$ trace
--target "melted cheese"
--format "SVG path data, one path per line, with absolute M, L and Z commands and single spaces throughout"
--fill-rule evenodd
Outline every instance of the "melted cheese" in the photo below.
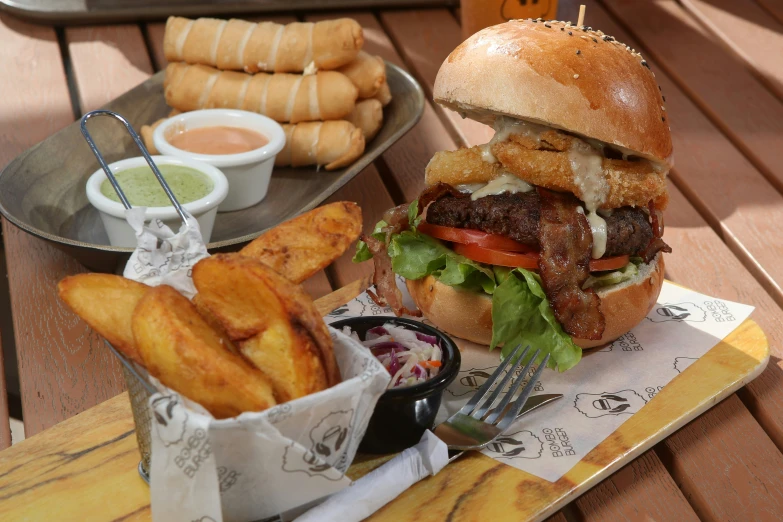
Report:
M 504 174 L 485 184 L 481 188 L 472 191 L 471 198 L 474 201 L 480 198 L 491 195 L 496 195 L 504 193 L 509 193 L 528 192 L 533 190 L 534 186 L 510 174 Z
M 492 145 L 506 141 L 513 134 L 523 135 L 540 143 L 540 135 L 549 127 L 504 116 L 500 116 L 495 119 L 494 126 L 495 134 L 489 143 L 480 146 L 483 160 L 489 163 L 496 163 L 498 162 L 491 150 Z
M 607 225 L 605 220 L 594 211 L 590 211 L 586 216 L 591 228 L 593 242 L 591 255 L 593 259 L 598 259 L 602 257 L 606 251 L 607 241 Z
M 580 195 L 588 211 L 594 212 L 606 200 L 609 190 L 609 185 L 603 174 L 602 165 L 603 159 L 597 151 L 584 142 L 575 140 L 568 153 L 571 168 L 574 175 L 574 181 L 579 189 Z

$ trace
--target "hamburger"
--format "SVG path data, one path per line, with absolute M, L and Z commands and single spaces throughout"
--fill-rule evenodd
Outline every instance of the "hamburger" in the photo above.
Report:
M 416 201 L 387 211 L 382 222 L 358 244 L 355 262 L 374 258 L 375 267 L 373 299 L 400 314 L 423 315 L 439 328 L 457 337 L 510 350 L 520 343 L 551 353 L 550 364 L 562 371 L 578 363 L 582 350 L 613 341 L 643 320 L 660 293 L 664 275 L 663 253 L 672 251 L 663 240 L 663 212 L 668 202 L 666 176 L 672 165 L 672 143 L 663 96 L 645 60 L 631 48 L 593 28 L 540 20 L 513 20 L 480 31 L 459 45 L 441 65 L 434 86 L 434 100 L 459 114 L 495 127 L 495 135 L 488 144 L 436 153 L 425 169 L 425 189 Z M 403 276 L 415 307 L 405 306 L 393 274 Z

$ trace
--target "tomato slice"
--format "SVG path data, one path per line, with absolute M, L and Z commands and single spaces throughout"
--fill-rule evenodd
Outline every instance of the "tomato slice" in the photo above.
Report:
M 509 267 L 519 267 L 527 269 L 538 270 L 539 253 L 531 252 L 526 253 L 510 252 L 486 248 L 473 244 L 462 244 L 457 243 L 452 246 L 456 253 L 475 261 L 487 264 Z M 629 260 L 629 255 L 623 255 L 602 259 L 590 260 L 590 272 L 613 270 L 617 270 L 628 264 Z
M 475 261 L 487 264 L 509 267 L 518 267 L 535 270 L 538 269 L 538 253 L 520 253 L 489 249 L 473 244 L 464 244 L 454 243 L 453 248 L 456 253 Z
M 463 244 L 472 244 L 488 249 L 515 252 L 530 252 L 534 249 L 529 246 L 500 235 L 486 233 L 478 230 L 449 227 L 422 222 L 418 225 L 417 229 L 423 233 L 441 240 Z

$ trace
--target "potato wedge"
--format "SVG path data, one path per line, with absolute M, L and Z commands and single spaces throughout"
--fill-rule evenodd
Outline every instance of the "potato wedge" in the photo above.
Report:
M 226 341 L 201 317 L 193 304 L 171 287 L 163 285 L 150 289 L 139 302 L 133 314 L 132 329 L 144 365 L 150 373 L 165 385 L 202 405 L 218 419 L 232 417 L 247 411 L 261 411 L 276 404 L 271 386 L 264 375 L 241 357 L 226 349 Z
M 197 262 L 193 270 L 193 280 L 199 292 L 199 301 L 223 326 L 228 335 L 243 355 L 265 374 L 272 383 L 278 402 L 288 401 L 326 388 L 340 381 L 339 369 L 334 358 L 331 338 L 321 316 L 304 290 L 261 262 L 239 254 L 219 254 Z
M 345 252 L 361 233 L 362 219 L 360 207 L 353 202 L 335 202 L 315 209 L 283 223 L 265 232 L 241 250 L 241 254 L 259 260 L 293 282 L 300 283 L 325 267 Z
M 131 360 L 141 364 L 141 359 L 135 344 L 131 326 L 131 319 L 134 308 L 146 292 L 150 290 L 150 286 L 115 275 L 92 273 L 86 273 L 67 277 L 58 283 L 58 291 L 61 299 L 92 328 L 107 340 L 118 350 Z

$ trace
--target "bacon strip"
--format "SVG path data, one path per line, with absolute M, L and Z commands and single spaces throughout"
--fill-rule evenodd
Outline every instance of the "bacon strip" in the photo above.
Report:
M 645 249 L 639 254 L 643 259 L 644 263 L 648 263 L 653 260 L 659 251 L 666 253 L 671 253 L 672 251 L 671 247 L 664 242 L 660 237 L 653 237 L 653 238 Z
M 572 194 L 554 192 L 539 188 L 538 191 L 541 198 L 541 218 L 539 232 L 539 241 L 541 248 L 539 267 L 544 289 L 555 316 L 567 333 L 577 338 L 595 340 L 601 339 L 605 328 L 605 318 L 600 310 L 600 299 L 593 289 L 582 290 L 582 286 L 588 277 L 592 246 L 592 235 L 590 226 L 584 214 L 578 211 L 579 201 Z
M 380 306 L 387 306 L 391 307 L 396 316 L 400 316 L 404 314 L 416 317 L 420 317 L 423 314 L 418 310 L 409 310 L 402 303 L 402 294 L 397 286 L 394 273 L 392 269 L 392 263 L 387 251 L 387 244 L 371 236 L 362 235 L 361 240 L 367 244 L 368 248 L 373 255 L 374 267 L 374 271 L 373 282 L 378 292 L 378 296 L 368 288 L 367 292 L 373 301 Z
M 656 209 L 653 199 L 648 203 L 648 208 L 651 220 L 651 224 L 653 232 L 654 237 L 661 238 L 663 234 L 664 230 L 664 226 L 663 215 L 661 211 Z

